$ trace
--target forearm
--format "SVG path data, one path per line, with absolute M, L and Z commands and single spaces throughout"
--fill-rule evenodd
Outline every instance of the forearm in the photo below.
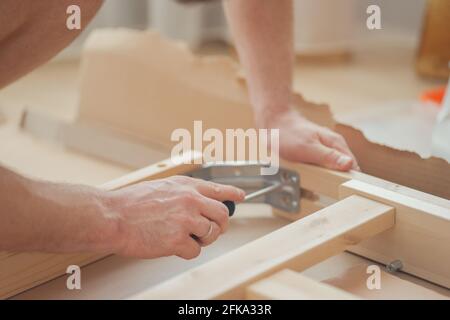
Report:
M 68 45 L 79 35 L 101 6 L 102 0 L 5 0 L 1 0 L 0 5 L 0 89 L 24 75 L 38 66 L 46 62 Z M 69 5 L 80 5 L 81 12 L 82 30 L 68 30 L 66 24 L 67 15 L 66 10 Z
M 0 202 L 2 206 L 0 212 L 0 251 L 35 251 L 60 253 L 83 252 L 109 253 L 142 258 L 152 258 L 175 255 L 188 259 L 198 256 L 202 247 L 211 244 L 227 229 L 229 212 L 223 201 L 228 200 L 238 202 L 243 201 L 245 193 L 237 188 L 182 176 L 176 176 L 164 179 L 138 183 L 113 191 L 104 191 L 95 188 L 62 184 L 56 184 L 28 179 L 0 167 Z
M 72 186 L 38 181 L 22 177 L 0 166 L 0 202 L 2 206 L 0 213 L 0 250 L 15 251 L 71 252 L 108 252 L 112 251 L 114 237 L 116 233 L 116 217 L 106 209 L 104 197 L 102 191 L 94 188 L 82 186 Z
M 291 0 L 225 0 L 225 7 L 241 62 L 244 68 L 248 82 L 251 102 L 254 109 L 257 125 L 264 126 L 266 119 L 270 119 L 274 115 L 288 110 L 291 102 L 293 59 L 293 12 Z

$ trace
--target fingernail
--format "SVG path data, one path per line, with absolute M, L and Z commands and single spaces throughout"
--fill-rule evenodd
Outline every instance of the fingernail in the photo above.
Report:
M 348 156 L 344 155 L 342 155 L 340 156 L 339 157 L 337 161 L 338 166 L 341 167 L 345 166 L 346 165 L 353 160 Z

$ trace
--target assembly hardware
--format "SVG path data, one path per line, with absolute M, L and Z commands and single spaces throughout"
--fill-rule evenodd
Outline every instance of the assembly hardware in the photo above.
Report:
M 386 268 L 388 272 L 393 273 L 400 271 L 403 267 L 403 265 L 402 261 L 398 260 L 395 260 L 386 265 Z
M 226 162 L 227 163 L 205 165 L 199 169 L 186 174 L 189 176 L 223 184 L 232 185 L 242 189 L 246 192 L 245 203 L 263 203 L 268 204 L 275 208 L 288 213 L 298 213 L 300 209 L 300 178 L 297 172 L 283 168 L 279 168 L 278 172 L 273 175 L 261 175 L 261 169 L 266 166 L 260 163 Z M 234 214 L 235 204 L 231 201 L 225 201 L 224 203 L 229 209 L 230 216 Z

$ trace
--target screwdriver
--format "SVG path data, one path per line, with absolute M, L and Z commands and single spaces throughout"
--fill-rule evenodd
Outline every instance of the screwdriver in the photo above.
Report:
M 259 197 L 269 193 L 280 188 L 283 184 L 280 182 L 278 182 L 259 190 L 246 195 L 243 202 L 245 202 Z M 233 214 L 234 215 L 236 205 L 234 201 L 227 200 L 222 203 L 228 208 L 230 218 Z

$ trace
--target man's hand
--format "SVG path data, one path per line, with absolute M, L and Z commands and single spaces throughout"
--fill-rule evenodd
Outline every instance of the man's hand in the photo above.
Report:
M 85 186 L 53 183 L 26 178 L 0 166 L 0 202 L 2 206 L 0 213 L 0 251 L 31 251 L 61 253 L 88 252 L 107 254 L 113 253 L 121 255 L 143 258 L 152 258 L 175 255 L 188 259 L 196 257 L 200 252 L 201 246 L 211 245 L 228 227 L 228 209 L 221 201 L 230 200 L 238 202 L 243 200 L 245 195 L 243 191 L 237 188 L 191 178 L 178 176 L 136 184 L 114 191 L 107 191 Z
M 241 1 L 225 1 L 225 6 L 230 26 L 233 32 L 240 59 L 247 77 L 251 102 L 254 110 L 256 125 L 261 128 L 280 128 L 280 155 L 284 158 L 291 161 L 312 163 L 338 170 L 358 169 L 356 161 L 342 137 L 326 128 L 317 125 L 303 118 L 290 108 L 292 97 L 292 76 L 294 60 L 293 39 L 293 0 L 280 1 L 276 0 L 249 0 Z
M 280 129 L 280 156 L 289 161 L 316 164 L 328 168 L 338 170 L 347 171 L 351 169 L 359 170 L 357 162 L 342 136 L 325 127 L 322 127 L 302 117 L 294 109 L 289 111 L 280 113 L 270 118 L 266 123 L 266 127 L 271 128 Z
M 152 258 L 175 255 L 187 259 L 195 258 L 200 254 L 201 246 L 209 245 L 228 229 L 228 208 L 221 202 L 227 200 L 242 201 L 245 195 L 244 191 L 233 187 L 181 176 L 176 176 L 171 178 L 140 183 L 121 190 L 115 191 L 108 195 L 107 215 L 116 215 L 118 219 L 118 230 L 115 242 L 117 246 L 114 250 L 116 254 L 144 258 Z

